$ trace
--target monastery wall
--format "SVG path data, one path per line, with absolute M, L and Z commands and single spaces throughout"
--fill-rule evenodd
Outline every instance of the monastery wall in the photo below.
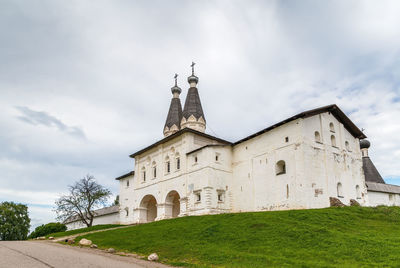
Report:
M 302 145 L 304 154 L 304 161 L 305 169 L 304 180 L 299 190 L 302 196 L 309 197 L 302 200 L 305 207 L 325 207 L 329 206 L 329 197 L 337 197 L 345 204 L 349 204 L 351 199 L 357 200 L 360 204 L 364 205 L 368 202 L 366 196 L 367 190 L 365 184 L 362 168 L 362 163 L 361 152 L 359 148 L 359 140 L 353 137 L 335 117 L 329 113 L 324 113 L 306 118 L 304 118 L 303 123 L 304 141 Z
M 351 135 L 337 119 L 328 112 L 303 119 L 295 120 L 235 146 L 233 150 L 233 171 L 234 193 L 233 211 L 273 210 L 329 207 L 329 197 L 338 197 L 344 204 L 349 204 L 351 198 L 362 204 L 367 204 L 366 191 L 362 169 L 361 153 L 359 147 L 359 141 Z M 278 165 L 280 161 L 284 161 L 286 172 L 279 174 Z
M 109 224 L 119 224 L 120 222 L 120 213 L 116 213 L 118 212 L 110 214 L 99 216 L 95 216 L 93 220 L 92 226 L 98 225 Z M 68 232 L 70 230 L 84 228 L 88 227 L 86 225 L 80 221 L 75 221 L 67 224 L 66 224 Z
M 395 194 L 380 192 L 368 191 L 368 197 L 369 205 L 372 206 L 378 206 L 382 205 L 387 206 L 400 206 L 400 196 L 399 194 Z
M 296 178 L 301 167 L 301 155 L 297 150 L 298 144 L 302 141 L 300 120 L 295 120 L 233 147 L 233 169 L 234 195 L 233 211 L 244 211 L 275 210 L 282 209 L 297 208 L 295 193 Z M 277 176 L 276 164 L 280 161 L 284 161 L 286 170 Z

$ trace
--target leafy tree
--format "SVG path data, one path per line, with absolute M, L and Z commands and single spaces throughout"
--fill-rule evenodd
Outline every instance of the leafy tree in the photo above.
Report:
M 35 229 L 29 236 L 28 238 L 34 238 L 39 237 L 58 232 L 63 232 L 67 230 L 67 228 L 65 224 L 59 223 L 47 223 L 49 224 L 44 224 L 37 227 Z
M 29 231 L 30 225 L 30 219 L 28 215 L 28 208 L 26 205 L 13 203 L 14 202 L 2 202 L 0 205 L 0 240 L 26 240 Z
M 94 176 L 88 175 L 69 187 L 69 193 L 60 197 L 56 202 L 56 207 L 57 219 L 63 221 L 70 220 L 75 218 L 81 221 L 88 227 L 92 227 L 93 220 L 95 215 L 94 210 L 101 205 L 105 205 L 111 193 L 110 191 L 96 182 Z
M 119 195 L 117 195 L 115 200 L 113 204 L 115 207 L 115 205 L 119 205 Z

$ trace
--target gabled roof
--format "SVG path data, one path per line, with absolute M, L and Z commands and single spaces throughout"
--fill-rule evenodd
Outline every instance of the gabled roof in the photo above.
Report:
M 369 157 L 364 157 L 362 158 L 363 164 L 363 169 L 365 177 L 365 181 L 367 182 L 371 182 L 385 184 L 385 182 L 377 169 Z
M 184 128 L 173 134 L 164 138 L 165 139 L 160 140 L 145 148 L 138 151 L 131 155 L 130 154 L 131 159 L 159 145 L 169 141 L 183 134 L 188 132 L 193 133 L 200 136 L 226 144 L 232 144 L 231 142 L 212 136 L 202 132 L 200 132 L 190 128 Z
M 203 111 L 198 91 L 199 90 L 195 87 L 191 87 L 188 92 L 185 103 L 183 113 L 182 111 L 182 116 L 187 119 L 192 115 L 198 120 L 201 117 L 206 121 Z
M 297 119 L 310 117 L 321 113 L 330 112 L 338 121 L 342 123 L 347 130 L 355 137 L 361 139 L 367 138 L 366 137 L 363 132 L 352 122 L 336 104 L 330 105 L 311 110 L 300 113 L 287 119 L 273 125 L 258 132 L 236 142 L 233 144 L 235 145 L 251 139 L 269 131 L 282 125 Z
M 182 108 L 180 99 L 178 98 L 173 97 L 171 100 L 171 102 L 165 125 L 164 128 L 166 127 L 170 128 L 175 124 L 180 130 L 180 124 L 182 117 Z
M 115 180 L 120 180 L 130 176 L 133 176 L 135 173 L 135 171 L 132 171 L 119 177 L 115 178 Z

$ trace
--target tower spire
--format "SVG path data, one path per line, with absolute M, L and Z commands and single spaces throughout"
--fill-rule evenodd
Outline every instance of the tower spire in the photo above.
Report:
M 201 132 L 205 132 L 206 127 L 206 123 L 205 118 L 202 107 L 198 91 L 197 86 L 199 79 L 194 73 L 194 68 L 195 64 L 193 61 L 191 65 L 192 73 L 188 78 L 188 82 L 190 85 L 186 99 L 184 109 L 182 113 L 181 127 L 182 129 L 188 127 L 196 130 Z
M 182 117 L 182 109 L 181 102 L 179 96 L 182 92 L 181 88 L 178 87 L 177 82 L 178 74 L 174 75 L 175 84 L 171 89 L 171 91 L 173 95 L 170 106 L 163 132 L 165 137 L 166 137 L 173 134 L 181 129 L 180 124 Z

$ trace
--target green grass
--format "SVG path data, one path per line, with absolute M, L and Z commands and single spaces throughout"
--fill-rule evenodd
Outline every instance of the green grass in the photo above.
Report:
M 110 224 L 106 224 L 108 225 L 98 225 L 90 227 L 78 229 L 62 232 L 53 233 L 45 236 L 47 237 L 45 238 L 52 237 L 61 237 L 78 234 L 93 231 L 100 230 L 118 227 L 122 225 Z
M 155 252 L 159 254 L 161 262 L 179 266 L 204 267 L 375 267 L 400 267 L 400 208 L 394 207 L 363 208 L 358 207 L 338 208 L 229 214 L 187 217 L 162 221 L 115 230 L 85 235 L 84 238 L 90 239 L 101 248 L 113 247 L 117 250 L 145 255 Z

